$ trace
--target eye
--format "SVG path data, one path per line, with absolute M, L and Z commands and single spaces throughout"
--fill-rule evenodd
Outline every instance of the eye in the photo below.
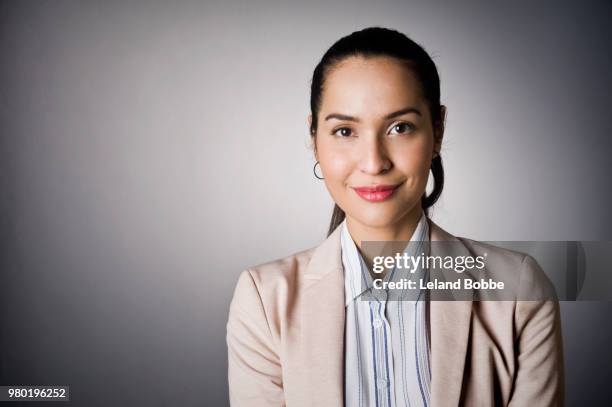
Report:
M 391 128 L 390 133 L 393 134 L 407 134 L 411 133 L 414 129 L 415 127 L 413 124 L 406 122 L 395 123 Z
M 337 129 L 332 133 L 335 135 L 341 137 L 349 137 L 353 134 L 351 129 L 347 127 L 342 127 Z

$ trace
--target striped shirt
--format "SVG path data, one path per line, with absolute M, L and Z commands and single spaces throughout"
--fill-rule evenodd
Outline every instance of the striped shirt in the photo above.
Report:
M 348 230 L 344 219 L 341 236 L 342 258 L 345 278 L 346 317 L 345 330 L 345 406 L 356 407 L 429 406 L 431 372 L 430 372 L 425 293 L 421 292 L 416 299 L 402 299 L 392 298 L 394 293 L 380 289 L 376 291 L 376 298 L 372 294 L 372 277 Z M 423 212 L 411 241 L 403 251 L 410 256 L 427 255 L 429 232 L 427 220 Z M 419 269 L 411 276 L 409 270 L 397 268 L 387 273 L 382 281 L 398 281 L 402 278 L 419 279 L 425 275 L 426 270 Z

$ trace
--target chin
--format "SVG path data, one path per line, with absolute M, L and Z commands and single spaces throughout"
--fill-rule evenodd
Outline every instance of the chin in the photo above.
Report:
M 389 227 L 394 225 L 401 221 L 415 209 L 415 205 L 420 205 L 420 201 L 416 202 L 407 202 L 400 204 L 391 202 L 376 204 L 366 204 L 365 207 L 361 206 L 354 211 L 351 217 L 365 226 L 378 228 Z
M 364 225 L 377 228 L 384 227 L 388 227 L 393 225 L 400 220 L 405 213 L 402 213 L 396 210 L 389 208 L 373 207 L 361 211 L 357 216 L 353 216 L 353 218 Z

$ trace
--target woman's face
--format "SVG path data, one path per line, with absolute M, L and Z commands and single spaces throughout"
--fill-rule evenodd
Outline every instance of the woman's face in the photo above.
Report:
M 327 74 L 324 85 L 315 138 L 315 152 L 328 190 L 336 203 L 350 219 L 368 227 L 388 227 L 396 226 L 411 214 L 420 213 L 420 201 L 426 187 L 432 158 L 440 148 L 441 136 L 435 142 L 429 109 L 421 93 L 419 82 L 410 69 L 397 59 L 385 57 L 350 57 L 335 65 Z

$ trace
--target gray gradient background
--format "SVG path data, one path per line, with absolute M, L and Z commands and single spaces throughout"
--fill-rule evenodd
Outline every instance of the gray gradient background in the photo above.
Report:
M 65 2 L 15 1 L 0 5 L 0 251 L 0 377 L 2 384 L 69 384 L 74 405 L 105 406 L 223 405 L 227 403 L 225 327 L 228 304 L 240 270 L 315 245 L 324 238 L 332 203 L 322 183 L 314 179 L 306 122 L 310 74 L 324 50 L 342 35 L 373 24 L 397 28 L 421 43 L 434 57 L 442 78 L 443 101 L 449 109 L 443 156 L 448 177 L 442 198 L 432 218 L 451 233 L 481 240 L 611 240 L 610 139 L 612 3 L 520 2 L 494 6 L 486 2 L 344 2 L 283 5 L 259 1 L 239 3 Z M 568 405 L 594 405 L 608 395 L 611 375 L 612 303 L 561 303 L 566 353 Z

